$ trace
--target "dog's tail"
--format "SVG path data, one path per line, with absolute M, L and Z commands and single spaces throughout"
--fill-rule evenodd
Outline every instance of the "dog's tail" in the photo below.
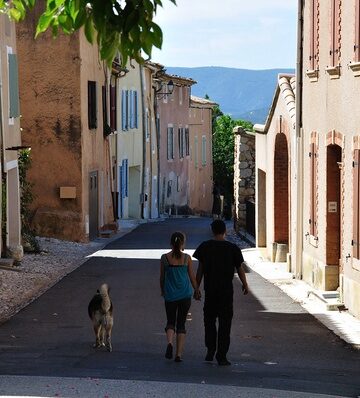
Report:
M 110 310 L 111 306 L 111 302 L 109 294 L 109 289 L 108 285 L 104 283 L 104 284 L 101 285 L 99 289 L 99 292 L 102 298 L 102 302 L 101 305 L 103 313 L 107 313 Z

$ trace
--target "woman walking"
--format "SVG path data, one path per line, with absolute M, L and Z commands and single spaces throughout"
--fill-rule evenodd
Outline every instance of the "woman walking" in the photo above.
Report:
M 173 358 L 173 342 L 176 331 L 176 349 L 175 362 L 181 362 L 185 339 L 186 330 L 185 327 L 186 317 L 191 305 L 191 299 L 194 290 L 194 297 L 200 300 L 200 293 L 192 267 L 191 255 L 183 253 L 185 242 L 185 235 L 179 231 L 172 234 L 170 242 L 171 246 L 171 251 L 161 256 L 160 275 L 160 283 L 161 293 L 165 300 L 165 305 L 167 320 L 166 328 L 167 346 L 165 356 L 168 360 Z

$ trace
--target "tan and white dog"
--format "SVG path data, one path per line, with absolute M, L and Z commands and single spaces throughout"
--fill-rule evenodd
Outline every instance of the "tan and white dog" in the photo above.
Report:
M 90 302 L 88 308 L 88 312 L 89 316 L 92 321 L 95 335 L 96 339 L 94 346 L 95 348 L 105 346 L 110 353 L 112 351 L 111 336 L 113 324 L 113 307 L 112 302 L 109 295 L 109 288 L 107 284 L 102 284 L 93 297 Z

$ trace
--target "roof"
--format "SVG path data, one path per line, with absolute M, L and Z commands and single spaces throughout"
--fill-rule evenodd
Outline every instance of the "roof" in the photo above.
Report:
M 296 118 L 296 79 L 295 75 L 285 74 L 279 74 L 278 77 L 278 84 L 277 84 L 272 102 L 265 124 L 266 125 L 256 124 L 254 126 L 254 130 L 258 133 L 267 133 L 274 113 L 279 96 L 280 94 L 283 99 L 285 103 L 293 128 L 295 128 Z
M 190 105 L 203 105 L 208 107 L 212 107 L 218 105 L 218 104 L 214 102 L 204 98 L 199 97 L 192 95 L 191 96 L 191 101 Z

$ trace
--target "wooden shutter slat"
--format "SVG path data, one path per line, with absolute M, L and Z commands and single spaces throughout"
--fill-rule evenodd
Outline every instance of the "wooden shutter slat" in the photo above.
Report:
M 360 156 L 359 155 L 360 152 L 357 148 L 354 152 L 353 176 L 353 257 L 358 259 L 359 257 L 359 199 L 359 179 L 360 175 L 359 170 L 359 160 Z
M 311 7 L 310 12 L 311 16 L 310 17 L 310 25 L 311 23 L 310 30 L 310 55 L 309 59 L 310 63 L 309 68 L 310 66 L 310 70 L 314 70 L 315 68 L 314 55 L 315 57 L 315 48 L 314 44 L 315 38 L 315 0 L 311 0 L 310 7 Z
M 359 62 L 360 60 L 360 12 L 360 0 L 355 0 L 355 40 L 354 44 L 355 56 L 355 62 Z

